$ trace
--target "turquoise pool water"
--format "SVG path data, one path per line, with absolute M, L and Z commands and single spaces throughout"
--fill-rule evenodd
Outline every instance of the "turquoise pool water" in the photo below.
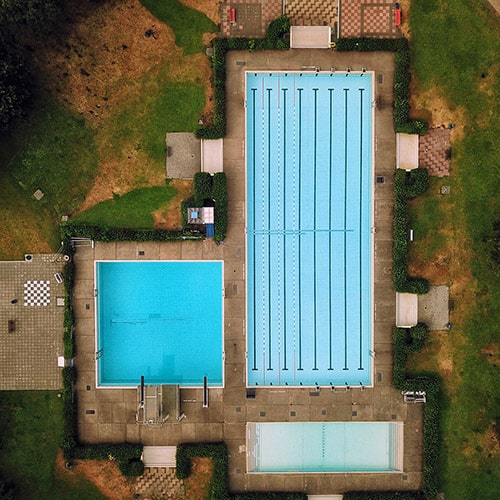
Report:
M 393 472 L 403 470 L 403 422 L 337 422 L 315 423 L 281 423 L 247 423 L 247 472 L 264 473 L 325 472 Z
M 372 74 L 349 73 L 246 73 L 247 258 L 247 321 L 248 385 L 372 385 L 372 360 L 370 353 L 373 344 L 372 309 L 372 227 L 373 151 Z
M 209 386 L 223 386 L 223 263 L 219 261 L 98 261 L 95 265 L 97 346 L 97 368 L 98 386 L 137 387 L 143 374 L 147 384 L 178 384 L 182 386 L 203 386 L 203 377 L 207 376 Z

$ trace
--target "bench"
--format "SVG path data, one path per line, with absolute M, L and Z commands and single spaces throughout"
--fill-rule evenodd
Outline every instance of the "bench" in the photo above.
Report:
M 401 8 L 397 6 L 394 11 L 394 18 L 395 26 L 398 26 L 398 28 L 401 24 L 402 19 L 402 15 Z
M 236 21 L 236 10 L 235 8 L 231 8 L 230 11 L 230 21 L 231 23 L 235 23 Z

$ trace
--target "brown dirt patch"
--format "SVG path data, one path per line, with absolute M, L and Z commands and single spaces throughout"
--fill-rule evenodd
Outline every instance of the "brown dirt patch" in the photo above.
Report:
M 500 365 L 500 360 L 499 351 L 500 353 L 499 344 L 495 342 L 489 345 L 485 348 L 480 351 L 486 356 L 486 357 L 489 363 L 490 363 L 496 366 Z
M 402 12 L 402 23 L 400 29 L 401 33 L 407 38 L 411 38 L 411 32 L 409 22 L 409 15 L 411 0 L 400 0 L 399 2 Z
M 179 179 L 173 179 L 170 184 L 171 186 L 176 188 L 177 192 L 173 199 L 170 202 L 167 207 L 164 207 L 153 213 L 153 215 L 155 222 L 155 227 L 163 229 L 178 230 L 182 228 L 182 222 L 181 205 L 183 201 L 193 196 L 194 190 L 193 180 Z
M 208 488 L 213 472 L 213 461 L 209 458 L 194 458 L 191 462 L 191 473 L 189 477 L 183 481 L 186 489 L 186 500 L 205 500 L 208 496 Z
M 101 493 L 111 500 L 121 500 L 133 497 L 135 490 L 135 480 L 126 478 L 120 472 L 117 465 L 114 461 L 88 460 L 79 460 L 73 461 L 74 467 L 71 469 L 65 469 L 65 461 L 61 449 L 56 457 L 55 472 L 56 476 L 66 479 L 70 479 L 80 475 L 84 476 L 98 488 Z
M 453 123 L 454 127 L 451 131 L 451 142 L 464 138 L 464 130 L 466 123 L 465 109 L 461 108 L 450 109 L 445 99 L 441 96 L 436 88 L 425 90 L 416 90 L 414 85 L 412 85 L 410 103 L 411 101 L 411 117 L 417 119 L 424 119 L 428 121 L 431 128 L 446 126 Z
M 213 115 L 213 90 L 211 84 L 211 71 L 208 58 L 203 54 L 185 56 L 182 49 L 176 46 L 174 34 L 170 27 L 160 22 L 137 0 L 111 0 L 98 4 L 91 0 L 73 1 L 67 7 L 65 28 L 56 36 L 44 42 L 33 42 L 33 58 L 47 91 L 66 106 L 80 114 L 96 132 L 96 141 L 99 157 L 98 175 L 78 211 L 82 211 L 102 201 L 111 199 L 114 193 L 123 194 L 135 188 L 162 184 L 165 179 L 165 168 L 138 148 L 133 138 L 122 144 L 114 137 L 116 126 L 116 114 L 129 103 L 137 102 L 144 96 L 158 91 L 159 81 L 167 75 L 169 80 L 198 83 L 206 89 L 206 103 L 202 113 L 204 121 L 209 121 Z M 216 2 L 208 1 L 195 2 L 199 10 L 215 8 Z M 155 36 L 145 37 L 146 30 L 153 30 Z M 207 41 L 215 34 L 204 34 Z
M 180 0 L 181 3 L 188 7 L 192 9 L 197 10 L 203 13 L 213 22 L 217 25 L 221 24 L 220 23 L 220 4 L 223 2 L 220 0 Z

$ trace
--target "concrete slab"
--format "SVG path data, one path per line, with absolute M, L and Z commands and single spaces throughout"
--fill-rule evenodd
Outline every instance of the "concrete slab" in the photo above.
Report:
M 304 48 L 315 49 L 329 49 L 331 42 L 331 26 L 290 26 L 290 47 L 296 49 Z
M 431 330 L 444 330 L 448 328 L 449 320 L 449 290 L 448 286 L 431 286 L 429 292 L 424 295 L 418 296 L 418 320 L 427 324 Z
M 408 328 L 416 325 L 418 321 L 418 297 L 416 294 L 404 293 L 400 293 L 396 292 L 396 326 L 404 328 Z
M 180 179 L 190 179 L 194 177 L 195 173 L 199 172 L 201 168 L 201 150 L 200 141 L 193 133 L 177 132 L 166 133 L 166 146 L 167 150 L 166 159 L 166 174 L 167 178 Z
M 223 139 L 211 140 L 201 139 L 201 171 L 212 174 L 223 171 Z

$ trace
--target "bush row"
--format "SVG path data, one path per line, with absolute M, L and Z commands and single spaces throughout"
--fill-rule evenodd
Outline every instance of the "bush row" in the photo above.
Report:
M 213 82 L 214 96 L 214 115 L 212 124 L 199 126 L 197 130 L 197 137 L 205 139 L 214 139 L 223 138 L 226 134 L 226 111 L 225 107 L 226 101 L 225 89 L 226 81 L 226 70 L 225 66 L 226 52 L 229 50 L 244 50 L 289 49 L 289 42 L 287 38 L 290 27 L 290 19 L 286 16 L 280 16 L 269 24 L 265 37 L 261 39 L 237 38 L 218 38 L 213 41 L 213 47 L 214 53 L 212 57 Z
M 411 78 L 410 67 L 410 50 L 407 38 L 387 39 L 349 38 L 338 39 L 336 46 L 337 50 L 342 51 L 390 51 L 395 52 L 394 99 L 394 120 L 396 131 L 402 133 L 417 134 L 424 135 L 428 130 L 428 122 L 421 120 L 409 120 L 410 104 L 410 82 Z
M 214 238 L 216 242 L 223 241 L 227 232 L 228 218 L 227 193 L 227 179 L 224 172 L 214 173 L 212 196 L 215 202 L 214 227 Z
M 197 172 L 194 177 L 194 198 L 195 206 L 198 207 L 204 206 L 203 205 L 204 200 L 212 198 L 212 188 L 213 180 L 211 175 L 207 172 Z
M 423 491 L 361 491 L 359 492 L 346 492 L 343 496 L 343 500 L 424 500 L 425 498 Z
M 76 447 L 73 457 L 74 459 L 95 460 L 106 460 L 115 461 L 123 475 L 128 476 L 139 476 L 143 474 L 144 470 L 144 465 L 140 458 L 142 453 L 142 445 L 138 445 L 126 443 L 120 444 L 107 444 L 85 445 Z
M 395 171 L 395 178 L 394 189 L 395 195 L 394 218 L 394 237 L 393 260 L 393 277 L 394 287 L 397 292 L 402 292 L 420 294 L 426 294 L 429 290 L 429 283 L 425 278 L 408 276 L 407 268 L 409 237 L 409 232 L 410 228 L 407 201 L 423 193 L 427 189 L 428 183 L 428 173 L 427 169 L 416 169 L 409 172 L 399 169 Z
M 423 490 L 426 498 L 436 498 L 439 489 L 440 471 L 439 466 L 440 432 L 439 427 L 441 395 L 441 380 L 435 373 L 422 373 L 410 376 L 406 371 L 406 363 L 408 354 L 418 352 L 423 346 L 429 334 L 428 327 L 421 323 L 410 329 L 400 328 L 394 328 L 393 335 L 393 386 L 402 391 L 426 391 L 426 401 L 424 409 L 423 442 L 424 453 L 423 462 Z
M 106 242 L 115 241 L 176 241 L 186 239 L 203 239 L 203 235 L 186 231 L 178 231 L 155 229 L 140 229 L 118 228 L 108 228 L 96 226 L 78 224 L 70 222 L 61 225 L 62 238 L 70 240 L 72 236 L 76 237 L 89 238 L 94 240 Z

